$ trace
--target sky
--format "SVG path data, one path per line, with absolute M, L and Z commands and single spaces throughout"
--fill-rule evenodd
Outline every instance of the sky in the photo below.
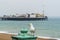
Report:
M 0 0 L 0 16 L 7 15 L 19 14 L 28 13 L 43 13 L 43 8 L 44 10 L 44 14 L 49 17 L 60 17 L 60 0 Z

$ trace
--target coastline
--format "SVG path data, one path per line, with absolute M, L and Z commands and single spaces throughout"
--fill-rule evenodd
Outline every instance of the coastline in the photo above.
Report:
M 12 40 L 12 38 L 11 37 L 15 35 L 17 35 L 17 33 L 15 34 L 16 33 L 12 33 L 2 32 L 1 30 L 0 35 L 0 40 Z M 57 38 L 47 37 L 41 36 L 37 36 L 37 40 L 60 40 L 59 38 Z

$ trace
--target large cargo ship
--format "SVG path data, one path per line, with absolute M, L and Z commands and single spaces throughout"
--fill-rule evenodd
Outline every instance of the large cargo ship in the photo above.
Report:
M 2 17 L 0 18 L 3 20 L 13 20 L 22 21 L 26 21 L 37 20 L 47 20 L 49 18 L 43 14 L 36 13 L 32 13 L 30 14 L 25 14 L 15 15 L 11 15 L 9 16 L 5 15 Z

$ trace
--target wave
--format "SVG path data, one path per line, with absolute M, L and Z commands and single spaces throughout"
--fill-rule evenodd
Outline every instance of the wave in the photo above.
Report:
M 47 39 L 56 40 L 60 40 L 60 38 L 56 38 L 50 37 L 38 36 L 37 35 L 38 38 Z
M 0 33 L 9 34 L 18 35 L 18 33 L 10 33 L 7 31 L 0 31 Z

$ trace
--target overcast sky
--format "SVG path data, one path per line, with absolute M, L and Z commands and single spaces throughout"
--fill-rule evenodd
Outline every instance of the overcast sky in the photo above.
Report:
M 4 14 L 8 15 L 13 14 L 19 13 L 17 14 L 24 13 L 40 13 L 41 11 L 41 14 L 44 7 L 44 12 L 45 10 L 44 14 L 50 17 L 60 17 L 60 0 L 0 0 L 0 16 L 4 15 Z

